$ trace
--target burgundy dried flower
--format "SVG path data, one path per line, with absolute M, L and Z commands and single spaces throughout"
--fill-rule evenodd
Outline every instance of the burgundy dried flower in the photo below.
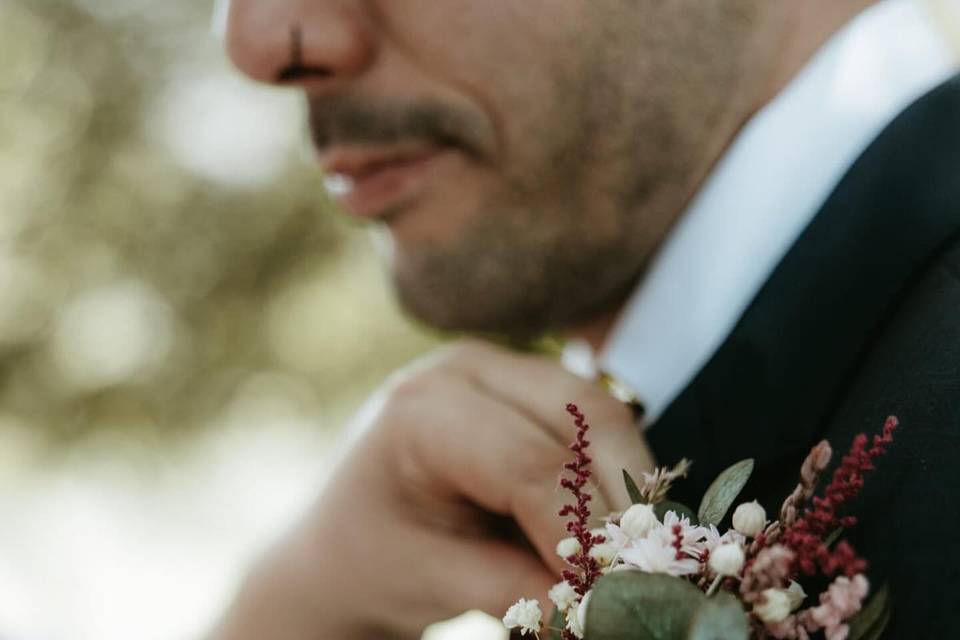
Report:
M 818 568 L 824 575 L 831 577 L 841 572 L 850 578 L 866 569 L 866 562 L 858 558 L 849 544 L 841 543 L 831 552 L 823 542 L 838 527 L 848 527 L 856 524 L 856 518 L 849 516 L 841 516 L 837 513 L 843 506 L 858 495 L 864 484 L 864 475 L 875 468 L 874 460 L 885 452 L 887 445 L 892 442 L 892 433 L 898 425 L 897 417 L 889 417 L 886 422 L 881 435 L 874 436 L 871 447 L 868 438 L 864 433 L 856 436 L 849 452 L 845 455 L 821 497 L 813 497 L 813 508 L 808 508 L 802 517 L 784 529 L 780 542 L 797 553 L 797 568 L 806 575 L 814 575 Z
M 673 539 L 671 546 L 676 550 L 675 559 L 678 560 L 683 560 L 687 557 L 683 552 L 683 526 L 679 524 L 675 524 L 672 529 Z
M 590 427 L 583 415 L 575 404 L 571 403 L 565 408 L 574 418 L 577 429 L 576 439 L 569 447 L 575 454 L 574 460 L 565 464 L 564 468 L 573 474 L 573 479 L 562 477 L 560 481 L 561 486 L 572 494 L 575 503 L 564 505 L 559 512 L 560 517 L 573 516 L 566 526 L 567 530 L 581 544 L 578 553 L 565 559 L 576 569 L 562 571 L 562 578 L 582 597 L 590 590 L 595 582 L 601 575 L 601 567 L 597 560 L 591 556 L 590 552 L 594 545 L 604 543 L 605 537 L 601 535 L 592 535 L 588 523 L 591 514 L 588 504 L 592 497 L 588 492 L 584 490 L 592 473 L 589 467 L 592 460 L 585 452 L 590 443 L 585 438 Z M 575 636 L 567 629 L 563 633 L 564 640 L 575 640 Z
M 589 467 L 592 459 L 585 453 L 590 444 L 586 437 L 589 427 L 577 406 L 571 403 L 565 408 L 574 417 L 577 430 L 576 440 L 568 447 L 575 453 L 574 460 L 565 464 L 564 468 L 574 474 L 574 479 L 561 478 L 560 483 L 563 488 L 571 492 L 576 503 L 564 505 L 558 514 L 562 517 L 572 515 L 573 519 L 566 526 L 567 530 L 580 544 L 579 552 L 566 560 L 579 569 L 580 573 L 568 570 L 563 572 L 563 577 L 581 597 L 591 588 L 593 583 L 601 574 L 599 563 L 589 555 L 594 545 L 605 541 L 604 536 L 591 534 L 588 523 L 591 513 L 587 504 L 593 497 L 584 489 L 592 473 Z

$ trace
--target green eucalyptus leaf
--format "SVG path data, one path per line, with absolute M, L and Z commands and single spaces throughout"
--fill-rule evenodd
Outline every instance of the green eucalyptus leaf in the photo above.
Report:
M 658 519 L 662 522 L 667 511 L 674 511 L 678 516 L 689 518 L 691 524 L 695 525 L 699 524 L 698 515 L 689 507 L 681 503 L 665 500 L 654 505 L 654 512 Z
M 627 471 L 624 468 L 622 471 L 625 487 L 632 504 L 642 504 L 646 503 L 636 483 Z
M 750 627 L 746 613 L 737 598 L 728 593 L 721 592 L 711 598 L 706 598 L 694 615 L 686 640 L 750 640 Z
M 866 634 L 854 640 L 881 640 L 891 619 L 891 611 L 888 606 L 873 627 L 871 627 Z
M 684 638 L 695 614 L 707 597 L 694 585 L 683 579 L 661 574 L 653 574 L 636 571 L 618 571 L 601 578 L 594 587 L 588 608 L 585 623 L 585 635 L 590 640 L 677 640 Z
M 882 634 L 889 622 L 891 612 L 888 586 L 884 585 L 881 589 L 877 591 L 864 608 L 849 621 L 849 640 L 877 640 Z
M 728 468 L 717 477 L 706 491 L 698 510 L 700 524 L 707 525 L 719 525 L 751 476 L 754 466 L 754 459 L 748 459 L 737 463 Z

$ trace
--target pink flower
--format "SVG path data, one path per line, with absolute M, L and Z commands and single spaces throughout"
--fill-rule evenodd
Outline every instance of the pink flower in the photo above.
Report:
M 869 590 L 869 584 L 867 580 L 861 573 L 850 579 L 844 576 L 838 577 L 820 597 L 820 605 L 805 612 L 805 620 L 807 628 L 813 632 L 812 626 L 824 629 L 826 640 L 845 640 L 849 632 L 849 628 L 844 623 L 861 609 L 863 601 Z
M 772 637 L 778 640 L 808 640 L 809 636 L 806 630 L 799 622 L 796 615 L 791 615 L 781 622 L 775 623 L 765 623 L 765 629 Z
M 837 577 L 827 590 L 819 596 L 820 605 L 807 609 L 789 617 L 778 623 L 767 623 L 765 628 L 770 635 L 779 640 L 807 640 L 810 634 L 823 629 L 826 640 L 846 640 L 850 629 L 845 623 L 861 609 L 863 601 L 869 590 L 868 581 L 861 573 L 851 579 L 844 576 Z

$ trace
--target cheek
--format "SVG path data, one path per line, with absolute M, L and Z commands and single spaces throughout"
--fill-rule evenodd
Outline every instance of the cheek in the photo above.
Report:
M 525 143 L 524 137 L 534 134 L 537 123 L 545 126 L 557 104 L 571 97 L 559 88 L 579 85 L 585 14 L 584 0 L 446 0 L 439 2 L 432 0 L 382 0 L 379 6 L 385 37 L 425 76 L 442 88 L 460 94 L 483 110 L 494 123 L 503 143 L 511 147 Z

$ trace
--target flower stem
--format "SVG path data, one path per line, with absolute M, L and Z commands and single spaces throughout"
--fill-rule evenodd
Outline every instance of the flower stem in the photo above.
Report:
M 718 575 L 713 582 L 707 591 L 705 596 L 709 597 L 713 596 L 717 591 L 724 577 L 725 576 Z

